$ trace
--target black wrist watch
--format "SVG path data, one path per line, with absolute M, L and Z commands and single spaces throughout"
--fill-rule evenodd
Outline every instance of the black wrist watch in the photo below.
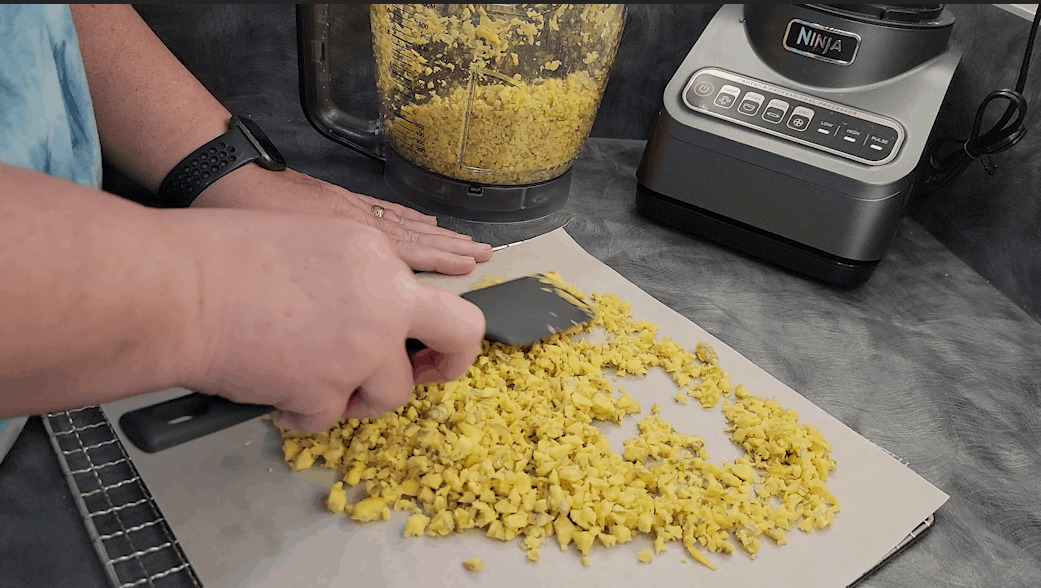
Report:
M 245 117 L 232 116 L 229 130 L 220 136 L 205 144 L 185 158 L 172 169 L 163 181 L 158 192 L 159 206 L 164 208 L 187 207 L 211 184 L 233 170 L 252 161 L 267 170 L 280 171 L 286 168 L 285 160 L 257 124 Z

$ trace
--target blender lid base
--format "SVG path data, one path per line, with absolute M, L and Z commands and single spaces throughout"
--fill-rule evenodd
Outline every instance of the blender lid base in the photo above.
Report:
M 563 207 L 569 197 L 572 168 L 552 180 L 533 184 L 517 185 L 481 184 L 448 178 L 422 169 L 404 159 L 392 149 L 387 149 L 384 176 L 388 184 L 404 199 L 431 212 L 466 220 L 503 223 L 533 220 L 545 217 Z

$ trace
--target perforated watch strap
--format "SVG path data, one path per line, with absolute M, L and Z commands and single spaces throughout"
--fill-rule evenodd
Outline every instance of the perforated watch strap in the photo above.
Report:
M 158 192 L 160 207 L 188 207 L 207 187 L 226 174 L 242 165 L 259 158 L 261 154 L 238 125 L 234 124 L 227 132 L 205 144 L 185 158 L 173 168 L 163 181 Z

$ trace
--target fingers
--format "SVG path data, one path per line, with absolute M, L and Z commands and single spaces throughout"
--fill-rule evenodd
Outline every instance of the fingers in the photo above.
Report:
M 376 205 L 383 207 L 385 217 L 389 215 L 394 217 L 418 222 L 429 225 L 436 225 L 437 222 L 436 217 L 424 214 L 411 208 L 397 204 L 377 199 L 368 195 L 353 193 L 366 208 Z
M 370 224 L 390 236 L 405 238 L 414 238 L 421 235 L 429 235 L 453 239 L 458 241 L 473 242 L 472 237 L 446 228 L 423 222 L 398 216 L 392 212 L 385 210 L 382 217 L 371 216 Z
M 335 395 L 330 397 L 330 401 L 324 409 L 318 412 L 306 414 L 283 411 L 277 411 L 271 415 L 273 423 L 283 428 L 306 433 L 315 433 L 327 430 L 337 423 L 339 419 L 343 417 L 347 400 L 345 395 Z
M 440 235 L 429 234 L 421 235 L 412 243 L 416 246 L 435 248 L 457 255 L 469 257 L 478 262 L 483 262 L 491 259 L 494 250 L 490 244 L 472 241 L 447 238 Z
M 420 299 L 409 336 L 420 340 L 429 348 L 414 355 L 413 377 L 422 378 L 424 383 L 429 381 L 454 379 L 462 375 L 473 362 L 479 351 L 485 328 L 484 315 L 478 307 L 461 297 L 436 287 L 423 286 L 427 295 Z
M 306 414 L 283 411 L 277 411 L 272 414 L 272 421 L 279 427 L 307 433 L 314 433 L 328 430 L 343 418 L 374 418 L 406 404 L 410 398 L 414 387 L 413 372 L 411 363 L 402 346 L 401 352 L 391 354 L 386 360 L 374 370 L 361 386 L 348 395 L 334 394 L 329 404 L 322 411 Z
M 393 238 L 392 243 L 397 254 L 413 269 L 420 271 L 431 271 L 449 275 L 464 275 L 473 271 L 478 263 L 486 261 L 491 258 L 493 251 L 489 244 L 449 239 L 441 239 L 435 236 L 420 235 L 414 240 Z
M 393 243 L 398 254 L 413 270 L 427 272 L 434 272 L 446 275 L 465 275 L 471 273 L 476 267 L 477 263 L 472 257 L 456 255 L 442 250 L 425 247 L 399 241 L 394 241 Z
M 436 218 L 422 214 L 410 208 L 359 194 L 357 201 L 362 207 L 371 225 L 380 230 L 389 236 L 410 240 L 417 239 L 416 235 L 428 235 L 470 242 L 474 242 L 471 236 L 436 225 Z M 373 204 L 383 207 L 383 215 L 378 217 L 370 211 Z M 490 246 L 486 247 L 477 243 L 477 247 L 469 246 L 475 251 L 481 251 L 483 255 L 487 255 L 486 249 L 490 250 Z M 439 239 L 436 247 L 445 242 L 445 239 Z
M 443 228 L 414 221 L 391 218 L 386 213 L 383 218 L 372 216 L 366 218 L 367 223 L 389 237 L 394 245 L 396 253 L 414 270 L 423 271 L 432 271 L 448 275 L 464 275 L 473 271 L 478 263 L 486 261 L 492 257 L 494 249 L 488 244 L 473 241 L 471 237 Z
M 402 345 L 399 352 L 392 353 L 382 365 L 375 370 L 356 392 L 343 415 L 348 418 L 367 418 L 376 417 L 406 404 L 411 396 L 414 384 L 411 364 Z
M 453 367 L 449 363 L 448 359 L 444 354 L 429 348 L 425 348 L 412 356 L 414 385 L 421 385 L 434 382 L 443 382 L 458 378 L 461 374 L 451 375 Z
M 346 411 L 348 411 L 358 402 L 362 400 L 361 390 L 359 388 L 354 391 L 349 398 L 346 407 Z
M 489 260 L 494 252 L 489 244 L 476 242 L 469 236 L 436 225 L 436 218 L 426 215 L 407 207 L 377 199 L 363 194 L 352 194 L 349 205 L 355 207 L 355 215 L 360 217 L 368 224 L 391 238 L 397 253 L 413 269 L 419 271 L 431 271 L 449 275 L 464 275 L 473 271 L 478 263 Z M 373 204 L 383 207 L 383 214 L 378 217 L 370 211 Z

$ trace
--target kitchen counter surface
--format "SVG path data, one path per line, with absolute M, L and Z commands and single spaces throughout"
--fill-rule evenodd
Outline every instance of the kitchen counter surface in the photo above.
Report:
M 895 454 L 951 498 L 937 513 L 934 529 L 863 582 L 860 586 L 1036 586 L 1041 580 L 1041 384 L 1041 325 L 980 277 L 916 223 L 905 219 L 886 259 L 867 283 L 855 289 L 833 288 L 642 218 L 635 207 L 635 171 L 645 143 L 631 140 L 592 139 L 576 164 L 570 198 L 564 209 L 544 219 L 513 224 L 483 224 L 443 218 L 440 223 L 495 245 L 526 239 L 564 225 L 577 242 L 624 277 L 696 323 L 868 439 Z M 0 587 L 105 586 L 109 583 L 72 499 L 40 420 L 33 418 L 0 468 Z M 320 137 L 301 121 L 257 117 L 294 167 L 372 196 L 400 202 L 381 179 L 382 165 Z

